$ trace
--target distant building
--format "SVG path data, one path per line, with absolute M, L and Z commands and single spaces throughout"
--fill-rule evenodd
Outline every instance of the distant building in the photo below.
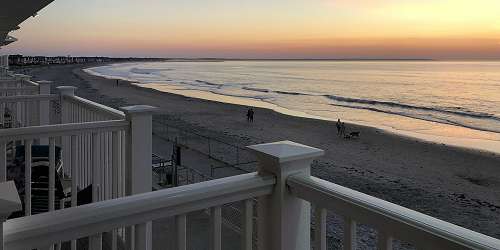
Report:
M 98 63 L 107 62 L 117 62 L 140 61 L 160 61 L 166 59 L 158 58 L 120 58 L 98 57 L 82 57 L 60 56 L 51 57 L 39 56 L 25 56 L 17 54 L 18 55 L 9 55 L 9 64 L 16 66 L 42 65 L 49 65 L 54 64 L 58 65 L 71 64 Z

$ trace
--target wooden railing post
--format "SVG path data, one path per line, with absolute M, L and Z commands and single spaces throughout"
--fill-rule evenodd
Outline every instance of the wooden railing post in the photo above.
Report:
M 77 89 L 77 87 L 71 86 L 60 86 L 56 88 L 59 92 L 60 97 L 61 113 L 61 123 L 65 123 L 69 122 L 69 112 L 62 112 L 64 111 L 68 111 L 68 104 L 63 102 L 63 97 L 66 96 L 75 96 L 75 93 Z
M 61 124 L 71 123 L 71 119 L 70 104 L 64 101 L 64 96 L 74 96 L 77 88 L 72 86 L 61 86 L 56 88 L 59 92 L 60 98 L 59 103 L 60 101 L 60 109 L 61 107 L 60 114 Z M 62 153 L 63 169 L 63 173 L 67 176 L 71 176 L 71 166 L 70 168 L 71 160 L 71 150 L 70 148 L 71 140 L 69 136 L 62 136 Z
M 324 151 L 319 149 L 288 141 L 255 145 L 247 147 L 256 154 L 258 161 L 258 173 L 262 175 L 267 175 L 271 174 L 276 176 L 276 184 L 272 195 L 259 197 L 258 204 L 258 249 L 265 250 L 293 250 L 310 249 L 310 203 L 291 195 L 288 190 L 286 184 L 287 178 L 292 175 L 310 175 L 310 165 L 313 159 L 319 156 L 323 155 Z
M 126 163 L 126 194 L 131 195 L 143 193 L 152 191 L 152 114 L 157 108 L 145 105 L 138 105 L 120 108 L 125 114 L 127 119 L 130 123 L 130 128 L 127 134 L 126 140 L 127 146 L 126 154 L 127 158 Z M 136 250 L 140 249 L 149 250 L 152 248 L 152 225 L 150 221 L 142 224 L 135 225 L 134 236 L 134 244 Z
M 0 182 L 0 250 L 4 250 L 3 228 L 3 224 L 7 219 L 10 214 L 16 211 L 22 210 L 22 206 L 17 190 L 13 181 L 7 182 Z

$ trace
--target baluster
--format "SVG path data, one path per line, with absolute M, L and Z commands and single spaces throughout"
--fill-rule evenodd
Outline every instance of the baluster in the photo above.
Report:
M 65 96 L 74 96 L 75 94 L 76 87 L 68 86 L 61 86 L 56 88 L 60 91 L 61 122 L 63 124 L 71 123 L 70 108 L 70 103 L 65 100 Z M 62 137 L 63 159 L 64 173 L 69 176 L 71 169 L 67 167 L 71 161 L 71 156 L 69 148 L 70 148 L 70 138 L 67 136 Z
M 186 237 L 186 215 L 184 214 L 180 215 L 175 216 L 177 232 L 176 249 L 179 250 L 186 250 L 187 246 Z
M 6 152 L 7 148 L 6 143 L 5 141 L 0 141 L 0 183 L 3 182 L 5 182 L 7 179 L 7 159 Z
M 10 107 L 11 113 L 11 115 L 9 123 L 10 127 L 13 128 L 17 127 L 17 122 L 16 122 L 18 119 L 18 111 L 17 102 L 13 103 L 10 103 L 11 109 Z
M 59 202 L 59 209 L 61 210 L 65 208 L 65 198 L 62 198 Z M 63 242 L 58 242 L 57 246 L 56 247 L 57 250 L 61 250 Z
M 111 249 L 113 250 L 117 250 L 118 248 L 118 243 L 117 245 L 118 239 L 118 230 L 120 229 L 114 229 L 112 230 L 112 234 Z
M 48 100 L 42 100 L 44 101 L 40 101 L 39 108 L 39 125 L 48 125 L 50 122 L 50 101 Z M 50 94 L 51 88 L 50 89 L 51 82 L 49 81 L 38 81 L 39 87 L 39 93 L 43 95 L 47 95 Z M 46 141 L 42 140 L 41 141 L 42 144 L 46 144 Z
M 343 245 L 345 250 L 351 250 L 351 249 L 355 250 L 356 248 L 357 242 L 357 238 L 356 233 L 357 225 L 356 221 L 355 221 L 350 218 L 345 218 L 344 221 L 344 236 Z
M 106 137 L 106 141 L 107 145 L 106 149 L 107 151 L 106 156 L 107 162 L 106 187 L 106 199 L 112 199 L 112 184 L 113 186 L 112 179 L 112 158 L 113 154 L 112 145 L 112 132 L 107 132 Z
M 99 179 L 98 200 L 102 200 L 103 198 L 103 190 L 105 186 L 105 150 L 104 133 L 100 133 L 99 136 L 99 144 L 101 147 L 99 150 L 99 161 L 97 170 L 98 170 L 99 175 Z
M 48 193 L 49 199 L 49 204 L 48 209 L 49 211 L 53 211 L 55 206 L 55 167 L 56 169 L 55 162 L 55 138 L 51 137 L 50 139 L 49 137 L 49 188 L 48 186 L 49 195 Z
M 252 199 L 248 199 L 244 201 L 243 219 L 242 228 L 242 245 L 241 249 L 244 250 L 252 250 L 253 246 L 253 237 L 252 239 L 253 233 L 253 203 Z
M 20 104 L 20 116 L 21 124 L 20 122 L 19 127 L 23 127 L 26 126 L 25 117 L 25 108 L 26 102 L 21 101 L 17 102 Z M 22 91 L 21 94 L 22 96 Z
M 78 188 L 77 180 L 78 178 L 78 169 L 77 164 L 78 164 L 76 155 L 77 153 L 77 146 L 76 148 L 77 140 L 77 136 L 73 134 L 70 138 L 71 144 L 70 150 L 71 166 L 70 165 L 71 171 L 71 185 L 72 183 L 71 192 L 71 204 L 72 208 L 77 206 L 78 192 L 77 188 Z
M 22 122 L 20 126 L 21 127 L 25 127 L 29 126 L 28 121 L 28 103 L 30 102 L 24 101 L 20 101 L 22 106 Z
M 77 122 L 76 117 L 76 113 L 77 105 L 73 103 L 69 104 L 71 105 L 71 114 L 70 112 L 71 118 L 71 123 L 75 123 Z
M 86 145 L 85 146 L 85 157 L 86 175 L 86 183 L 89 184 L 92 182 L 92 171 L 91 150 L 92 146 L 91 143 L 91 139 L 92 135 L 90 134 L 86 134 L 85 141 Z
M 102 234 L 100 233 L 93 235 L 90 238 L 90 249 L 93 250 L 102 250 Z
M 4 102 L 0 103 L 0 122 L 5 129 L 5 108 L 6 106 Z M 7 93 L 2 92 L 0 96 L 7 96 Z
M 30 217 L 31 213 L 31 195 L 32 187 L 31 189 L 32 179 L 32 168 L 31 170 L 32 164 L 32 140 L 25 140 L 24 144 L 25 148 L 25 215 Z
M 71 167 L 70 165 L 71 173 L 71 207 L 75 207 L 78 205 L 77 202 L 78 198 L 77 181 L 78 170 L 77 166 L 76 149 L 76 137 L 77 136 L 73 135 L 69 137 L 70 145 L 70 151 Z M 71 250 L 76 250 L 77 248 L 77 241 L 72 239 L 71 244 Z
M 92 202 L 98 202 L 100 199 L 100 174 L 101 176 L 100 165 L 101 161 L 100 148 L 101 138 L 99 133 L 93 132 L 92 135 L 92 171 L 93 175 L 92 182 Z M 103 234 L 99 233 L 91 236 L 90 240 L 93 247 L 92 249 L 102 249 L 102 235 Z
M 77 204 L 78 198 L 77 181 L 78 170 L 77 166 L 76 149 L 76 137 L 77 136 L 73 135 L 69 137 L 70 149 L 70 154 L 69 154 L 71 162 L 71 167 L 70 165 L 71 173 L 71 207 L 75 207 L 79 204 Z M 76 250 L 77 247 L 76 240 L 72 240 L 71 243 L 71 250 Z
M 76 145 L 77 151 L 76 149 L 77 154 L 76 157 L 79 164 L 78 173 L 77 185 L 80 187 L 85 187 L 85 183 L 82 180 L 84 165 L 82 164 L 82 160 L 81 155 L 82 157 L 81 150 L 82 152 L 81 143 L 81 135 L 77 135 L 76 138 Z
M 119 193 L 120 197 L 124 197 L 126 193 L 126 168 L 129 163 L 127 162 L 128 160 L 126 157 L 126 149 L 127 151 L 126 142 L 126 131 L 121 131 L 120 134 L 120 149 L 121 147 L 120 154 L 120 160 L 121 158 L 120 164 L 121 162 L 120 169 L 120 176 L 119 180 L 120 186 Z
M 315 213 L 315 232 L 314 245 L 315 245 L 314 249 L 317 250 L 325 250 L 327 249 L 326 240 L 326 224 L 327 210 L 323 208 L 317 207 L 316 206 Z
M 29 113 L 31 117 L 30 120 L 30 126 L 38 126 L 39 124 L 39 117 L 40 111 L 39 109 L 41 101 L 39 100 L 37 101 L 31 102 Z M 47 145 L 47 141 L 45 141 L 45 145 Z
M 221 250 L 221 206 L 218 206 L 210 208 L 210 226 L 211 230 L 210 247 L 211 250 Z
M 393 243 L 392 245 L 393 239 L 393 238 L 385 233 L 381 231 L 379 231 L 378 234 L 378 249 L 381 250 L 392 250 L 393 248 Z
M 111 171 L 112 181 L 111 179 L 112 185 L 112 194 L 111 198 L 115 199 L 119 197 L 118 194 L 119 186 L 118 182 L 120 177 L 119 178 L 120 157 L 120 148 L 119 139 L 120 132 L 118 131 L 113 131 L 112 134 L 112 166 Z

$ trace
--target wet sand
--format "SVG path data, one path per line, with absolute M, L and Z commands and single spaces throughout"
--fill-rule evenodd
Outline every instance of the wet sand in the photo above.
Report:
M 77 95 L 114 107 L 136 104 L 147 104 L 160 107 L 162 113 L 169 124 L 194 130 L 202 134 L 240 145 L 246 145 L 283 140 L 290 140 L 323 149 L 326 154 L 313 163 L 312 170 L 313 175 L 392 202 L 494 237 L 500 237 L 500 159 L 500 155 L 492 153 L 447 146 L 440 144 L 427 142 L 386 132 L 379 129 L 351 124 L 347 124 L 347 131 L 360 131 L 360 139 L 347 140 L 337 137 L 334 122 L 287 115 L 263 108 L 255 108 L 255 123 L 248 124 L 245 116 L 247 107 L 238 105 L 198 99 L 144 88 L 123 81 L 117 86 L 116 81 L 86 74 L 78 65 L 32 68 L 27 73 L 35 76 L 37 80 L 53 80 L 55 85 L 72 85 L 78 87 Z

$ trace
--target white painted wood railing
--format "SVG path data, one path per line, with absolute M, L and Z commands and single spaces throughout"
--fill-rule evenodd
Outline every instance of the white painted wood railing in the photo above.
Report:
M 49 142 L 49 181 L 50 185 L 49 190 L 49 205 L 53 209 L 54 194 L 55 166 L 55 146 L 61 141 L 61 137 L 70 137 L 71 141 L 71 148 L 62 148 L 63 151 L 68 150 L 73 157 L 70 162 L 62 158 L 63 165 L 74 170 L 74 174 L 71 178 L 72 188 L 72 202 L 76 207 L 76 190 L 82 189 L 90 184 L 94 184 L 96 199 L 101 200 L 107 198 L 111 198 L 112 193 L 125 192 L 121 185 L 113 186 L 112 177 L 114 173 L 124 175 L 122 155 L 118 152 L 110 153 L 112 162 L 103 162 L 102 156 L 108 149 L 101 148 L 102 135 L 108 133 L 114 134 L 115 142 L 118 136 L 118 132 L 129 130 L 129 122 L 125 120 L 115 120 L 113 121 L 105 121 L 84 123 L 62 124 L 16 128 L 0 130 L 0 152 L 3 153 L 0 161 L 0 165 L 2 180 L 5 180 L 5 173 L 7 165 L 6 149 L 9 142 L 17 141 L 23 143 L 25 150 L 24 160 L 25 164 L 25 211 L 26 215 L 31 215 L 31 174 L 32 156 L 31 147 L 34 141 L 47 138 Z M 91 139 L 89 145 L 84 145 L 77 139 L 83 135 L 87 136 Z M 117 181 L 125 179 L 120 176 L 116 176 Z M 115 148 L 121 149 L 121 145 L 115 144 Z M 83 166 L 92 166 L 95 168 L 84 168 Z
M 378 249 L 392 249 L 392 238 L 398 239 L 412 244 L 419 249 L 500 249 L 500 240 L 454 225 L 326 181 L 310 176 L 310 163 L 317 157 L 323 154 L 322 150 L 287 141 L 249 146 L 256 153 L 259 163 L 258 172 L 152 192 L 147 192 L 143 189 L 144 193 L 43 214 L 10 220 L 4 224 L 4 242 L 7 249 L 23 249 L 44 248 L 56 243 L 91 236 L 90 249 L 102 249 L 102 239 L 96 235 L 119 228 L 127 227 L 126 241 L 135 243 L 135 249 L 151 250 L 150 221 L 167 217 L 176 217 L 176 249 L 186 250 L 186 214 L 190 212 L 210 208 L 210 239 L 207 243 L 210 249 L 219 250 L 224 243 L 221 232 L 221 205 L 238 201 L 245 201 L 243 217 L 242 249 L 248 250 L 252 249 L 253 219 L 253 199 L 258 197 L 257 208 L 257 217 L 258 250 L 281 250 L 326 249 L 326 225 L 327 209 L 346 217 L 345 235 L 343 243 L 345 249 L 356 249 L 356 226 L 358 222 L 372 225 L 379 230 Z M 311 242 L 311 209 L 310 202 L 316 206 L 314 241 Z M 130 187 L 140 188 L 137 182 Z
M 9 75 L 9 71 L 8 73 L 9 67 L 9 56 L 7 55 L 0 55 L 0 78 L 8 77 Z
M 50 101 L 57 100 L 58 96 L 50 94 L 50 82 L 46 81 L 35 82 L 31 81 L 29 76 L 23 75 L 14 75 L 11 79 L 5 80 L 0 80 L 0 123 L 2 128 L 25 127 L 29 126 L 44 125 L 50 124 Z
M 125 113 L 123 112 L 98 103 L 79 97 L 75 95 L 76 87 L 68 86 L 63 86 L 56 88 L 60 91 L 61 97 L 61 123 L 71 123 L 84 122 L 97 121 L 110 120 L 125 119 Z
M 256 173 L 246 174 L 184 186 L 126 197 L 38 215 L 10 220 L 4 224 L 4 242 L 6 249 L 12 250 L 31 249 L 35 248 L 42 249 L 52 244 L 63 241 L 68 241 L 93 235 L 97 233 L 110 231 L 117 228 L 135 226 L 135 249 L 151 249 L 151 242 L 145 243 L 140 241 L 143 237 L 137 227 L 145 222 L 168 217 L 175 217 L 177 234 L 176 241 L 177 249 L 186 249 L 186 213 L 210 208 L 211 214 L 210 249 L 220 250 L 223 243 L 221 236 L 221 218 L 220 207 L 225 204 L 240 201 L 250 200 L 255 197 L 261 197 L 272 193 L 275 179 L 272 175 L 261 176 Z M 246 216 L 242 219 L 248 231 L 242 238 L 242 245 L 251 247 L 252 239 L 252 206 L 247 206 Z M 102 245 L 94 245 L 94 250 L 102 249 Z M 247 247 L 243 249 L 252 249 Z
M 500 249 L 500 240 L 466 229 L 426 215 L 318 178 L 310 176 L 310 163 L 314 158 L 323 154 L 321 150 L 290 142 L 275 143 L 250 146 L 258 154 L 259 162 L 259 170 L 271 173 L 277 176 L 277 183 L 272 195 L 259 198 L 259 221 L 271 220 L 267 224 L 259 223 L 259 249 L 276 249 L 280 250 L 307 249 L 323 250 L 327 249 L 326 240 L 326 225 L 327 209 L 345 217 L 343 245 L 344 249 L 356 249 L 357 222 L 373 226 L 378 230 L 378 249 L 393 249 L 393 238 L 411 244 L 418 249 Z M 315 205 L 315 235 L 312 247 L 310 241 L 310 203 Z
M 287 184 L 292 195 L 308 201 L 315 205 L 315 226 L 316 239 L 314 243 L 315 249 L 326 250 L 326 219 L 327 209 L 345 217 L 343 249 L 356 249 L 356 223 L 361 223 L 373 226 L 378 230 L 378 249 L 392 249 L 393 239 L 409 243 L 417 249 L 500 249 L 500 240 L 466 229 L 432 217 L 365 194 L 356 191 L 315 177 L 300 175 L 287 178 Z
M 58 173 L 65 183 L 69 182 L 71 186 L 65 189 L 73 208 L 79 204 L 78 191 L 91 187 L 92 196 L 88 202 L 96 202 L 151 191 L 152 187 L 151 182 L 152 113 L 155 108 L 148 106 L 139 106 L 124 107 L 122 111 L 115 110 L 100 104 L 75 96 L 73 87 L 60 87 L 60 95 L 16 95 L 0 97 L 0 104 L 14 103 L 23 105 L 34 101 L 49 110 L 49 101 L 59 100 L 61 104 L 61 124 L 48 125 L 48 121 L 41 118 L 48 118 L 50 114 L 39 116 L 39 123 L 47 123 L 42 126 L 32 126 L 35 124 L 23 122 L 21 127 L 0 130 L 0 182 L 6 180 L 8 166 L 13 164 L 16 155 L 15 150 L 20 144 L 25 149 L 23 166 L 24 170 L 24 208 L 26 217 L 32 214 L 32 167 L 33 163 L 32 146 L 39 144 L 48 146 L 49 150 L 48 163 L 49 167 L 49 182 L 47 207 L 48 211 L 53 211 L 60 203 L 55 204 L 55 174 Z M 56 160 L 55 154 L 57 146 L 62 153 L 60 165 Z M 113 232 L 113 243 L 116 250 L 116 232 Z M 76 249 L 76 242 L 72 242 L 72 249 Z M 58 207 L 65 207 L 63 203 Z M 102 237 L 98 235 L 92 238 Z M 61 166 L 60 170 L 55 168 Z M 37 113 L 35 109 L 32 113 Z
M 100 154 L 100 164 L 107 168 L 115 162 L 119 165 L 123 167 L 125 162 L 126 144 L 126 129 L 120 131 L 99 133 L 95 139 L 92 134 L 82 134 L 71 137 L 69 136 L 62 136 L 61 141 L 62 147 L 68 149 L 76 148 L 74 153 L 70 150 L 63 150 L 63 158 L 66 163 L 76 160 L 80 164 L 77 183 L 78 187 L 84 188 L 91 184 L 91 179 L 89 175 L 92 171 L 92 165 L 95 163 L 89 158 L 93 149 L 93 140 L 96 140 L 95 145 Z M 81 123 L 115 120 L 126 120 L 125 114 L 121 111 L 116 110 L 98 103 L 79 97 L 75 95 L 76 87 L 68 86 L 57 87 L 60 93 L 60 115 L 62 124 Z M 68 163 L 63 166 L 63 172 L 65 176 L 72 176 L 72 169 Z M 125 175 L 121 174 L 119 179 L 123 179 Z M 113 154 L 118 158 L 113 160 Z M 113 197 L 109 193 L 106 197 Z M 123 194 L 122 187 L 120 192 Z

